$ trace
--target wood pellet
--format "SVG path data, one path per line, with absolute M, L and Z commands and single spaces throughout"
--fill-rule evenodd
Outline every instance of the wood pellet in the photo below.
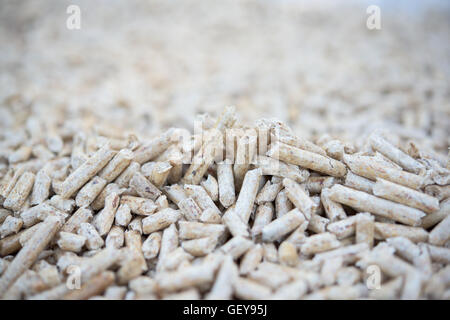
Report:
M 419 44 L 414 50 L 385 33 L 369 40 L 367 30 L 355 32 L 355 38 L 381 46 L 386 42 L 407 51 L 411 67 L 401 65 L 406 53 L 391 49 L 380 58 L 356 43 L 357 55 L 342 45 L 342 27 L 323 21 L 325 29 L 337 35 L 331 39 L 308 32 L 309 46 L 321 49 L 316 53 L 293 54 L 306 43 L 295 40 L 298 34 L 320 29 L 315 13 L 323 11 L 293 4 L 278 5 L 247 0 L 242 4 L 205 3 L 212 15 L 201 24 L 198 14 L 177 1 L 159 6 L 160 18 L 146 23 L 150 34 L 164 26 L 171 35 L 180 32 L 171 23 L 170 12 L 187 11 L 178 23 L 195 28 L 182 35 L 195 40 L 191 44 L 172 36 L 148 43 L 141 32 L 142 13 L 136 14 L 136 39 L 116 29 L 110 30 L 124 42 L 100 52 L 97 60 L 57 48 L 53 55 L 66 57 L 57 67 L 80 66 L 70 76 L 50 63 L 56 58 L 34 43 L 41 41 L 61 41 L 48 23 L 28 32 L 29 17 L 20 12 L 23 28 L 0 28 L 1 39 L 13 39 L 5 32 L 17 32 L 12 48 L 27 44 L 33 55 L 16 54 L 14 49 L 0 54 L 0 127 L 0 298 L 33 300 L 236 299 L 440 299 L 450 299 L 450 243 L 449 72 L 438 57 L 448 56 L 448 49 L 428 50 L 429 42 Z M 413 35 L 428 40 L 425 28 L 404 29 L 405 44 Z M 230 35 L 228 44 L 218 43 L 214 53 L 210 43 L 222 32 Z M 1 5 L 0 20 L 16 11 L 13 4 Z M 231 24 L 224 7 L 243 21 Z M 443 35 L 438 21 L 432 31 L 438 41 Z M 249 49 L 229 52 L 232 41 Z M 121 50 L 130 46 L 128 40 L 136 46 L 132 55 Z M 116 68 L 109 55 L 122 62 L 123 68 Z M 265 21 L 269 13 L 275 21 L 252 24 Z M 85 40 L 66 38 L 76 44 Z M 95 34 L 89 43 L 97 43 Z M 397 64 L 385 63 L 392 58 Z

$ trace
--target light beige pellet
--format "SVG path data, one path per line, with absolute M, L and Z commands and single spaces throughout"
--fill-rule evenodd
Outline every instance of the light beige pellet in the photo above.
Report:
M 112 159 L 98 174 L 99 177 L 107 181 L 107 183 L 114 181 L 129 165 L 133 157 L 133 152 L 128 149 L 121 149 Z
M 100 248 L 104 245 L 104 241 L 101 237 L 97 231 L 94 226 L 93 226 L 89 223 L 84 222 L 82 223 L 81 223 L 78 229 L 78 234 L 85 237 L 86 239 L 86 248 L 90 250 L 95 250 Z
M 443 220 L 448 216 L 450 215 L 450 198 L 445 200 L 440 203 L 440 208 L 439 210 L 425 216 L 422 220 L 421 226 L 426 229 L 427 229 L 437 224 Z
M 86 207 L 93 203 L 96 198 L 101 192 L 107 184 L 106 180 L 95 175 L 90 181 L 83 186 L 77 194 L 75 200 L 77 206 L 82 207 Z
M 450 215 L 449 215 L 433 228 L 429 235 L 429 241 L 431 244 L 440 246 L 444 245 L 447 240 L 450 239 Z
M 274 134 L 272 137 L 275 142 L 277 140 L 288 145 L 301 149 L 324 156 L 326 156 L 326 152 L 319 146 L 303 138 L 295 136 L 287 128 L 284 124 L 277 123 L 273 130 Z
M 228 159 L 223 162 L 218 164 L 217 165 L 217 173 L 218 185 L 219 199 L 221 204 L 226 208 L 227 208 L 234 204 L 236 200 L 235 191 L 234 175 L 233 174 L 232 165 Z
M 294 267 L 298 264 L 299 260 L 299 257 L 295 245 L 288 241 L 283 241 L 280 245 L 278 249 L 278 254 L 279 258 L 278 259 L 281 264 L 289 266 Z
M 399 276 L 391 280 L 381 284 L 381 285 L 380 289 L 376 290 L 371 290 L 369 293 L 369 298 L 374 299 L 386 300 L 390 300 L 397 299 L 403 286 L 403 277 Z
M 64 198 L 70 198 L 74 194 L 87 182 L 101 170 L 111 159 L 114 156 L 115 152 L 109 148 L 110 147 L 106 144 L 74 171 L 65 179 L 62 185 L 62 191 L 61 196 Z
M 120 199 L 118 194 L 114 193 L 108 195 L 105 201 L 105 207 L 98 213 L 95 216 L 92 223 L 99 233 L 100 236 L 103 236 L 107 234 L 111 228 L 113 224 L 116 211 L 119 205 L 119 201 Z
M 397 184 L 391 182 L 377 177 L 377 180 L 373 188 L 374 195 L 386 199 L 399 203 L 412 207 L 416 208 L 423 211 L 427 213 L 431 213 L 435 211 L 439 210 L 439 200 L 426 194 L 404 186 Z
M 272 262 L 274 263 L 278 262 L 278 253 L 274 243 L 264 243 L 262 244 L 263 248 L 263 257 L 264 261 Z
M 267 181 L 263 188 L 260 191 L 257 196 L 255 201 L 258 205 L 263 203 L 264 202 L 270 202 L 274 201 L 279 192 L 282 188 L 283 187 L 281 183 L 274 183 L 274 184 L 269 181 Z
M 115 183 L 121 188 L 125 188 L 128 187 L 130 181 L 134 175 L 135 173 L 139 171 L 141 167 L 139 163 L 132 161 L 124 171 L 115 179 Z
M 245 278 L 239 277 L 234 281 L 234 292 L 236 296 L 240 299 L 252 300 L 257 299 L 269 299 L 272 291 L 269 288 L 254 281 Z
M 316 210 L 317 206 L 311 199 L 305 191 L 302 186 L 298 184 L 292 180 L 285 178 L 283 181 L 283 185 L 285 188 L 286 193 L 290 201 L 303 213 L 307 220 L 311 219 L 311 214 Z
M 118 226 L 113 226 L 110 230 L 106 238 L 105 242 L 105 246 L 107 247 L 111 246 L 117 249 L 121 248 L 123 246 L 124 242 L 124 231 L 122 227 Z
M 320 216 L 316 214 L 312 214 L 310 219 L 308 225 L 307 229 L 316 233 L 321 233 L 326 232 L 328 224 L 329 224 L 330 220 L 324 217 Z
M 238 138 L 237 147 L 235 161 L 233 168 L 235 185 L 237 190 L 240 190 L 245 176 L 250 166 L 250 162 L 253 160 L 250 157 L 254 155 L 254 150 L 252 150 L 252 146 L 256 146 L 250 142 L 250 136 L 245 135 L 239 139 Z
M 450 197 L 450 185 L 443 186 L 435 185 L 430 185 L 425 187 L 425 193 L 436 198 L 440 201 L 441 201 Z
M 357 215 L 356 222 L 355 231 L 356 235 L 355 238 L 357 243 L 367 243 L 370 248 L 373 248 L 374 238 L 375 226 L 374 221 L 374 217 L 369 214 L 362 213 Z
M 166 196 L 165 195 L 161 195 L 156 199 L 155 203 L 157 207 L 157 211 L 159 211 L 169 207 L 169 203 Z
M 234 262 L 233 257 L 229 255 L 226 255 L 223 260 L 223 262 L 219 270 L 215 281 L 210 291 L 206 296 L 206 299 L 217 300 L 231 299 L 233 292 L 233 285 L 234 281 L 238 278 L 238 268 Z
M 173 132 L 173 128 L 168 130 L 152 140 L 144 144 L 140 147 L 134 152 L 134 159 L 137 163 L 142 164 L 157 157 L 168 148 L 171 143 L 171 139 L 170 138 Z
M 128 227 L 129 230 L 134 230 L 138 232 L 142 235 L 143 233 L 142 221 L 144 217 L 142 216 L 138 216 L 134 218 L 133 218 L 129 224 Z
M 196 203 L 193 198 L 189 197 L 180 201 L 178 204 L 178 206 L 183 214 L 186 220 L 191 221 L 198 221 L 202 213 L 202 209 Z M 217 213 L 214 209 L 210 208 L 208 208 L 208 210 L 212 210 L 213 212 Z
M 142 220 L 143 234 L 147 234 L 164 229 L 170 225 L 176 222 L 181 218 L 181 214 L 180 210 L 176 210 L 168 208 L 153 214 L 149 216 Z
M 372 134 L 369 138 L 370 143 L 373 149 L 378 151 L 391 160 L 406 170 L 414 173 L 418 173 L 425 168 L 421 163 L 417 161 L 401 150 L 393 145 L 385 139 L 379 134 Z
M 9 210 L 2 208 L 0 208 L 0 223 L 3 223 L 7 217 L 12 215 L 13 213 Z
M 223 222 L 227 227 L 230 232 L 234 237 L 239 236 L 245 237 L 249 237 L 249 234 L 248 225 L 243 221 L 241 217 L 236 211 L 234 207 L 230 207 L 223 216 L 222 219 Z
M 51 206 L 65 213 L 71 214 L 74 209 L 75 207 L 75 201 L 71 199 L 65 199 L 63 198 L 59 195 L 54 195 L 48 202 Z
M 252 208 L 258 191 L 259 185 L 259 181 L 261 177 L 262 173 L 260 169 L 255 169 L 247 172 L 243 181 L 241 191 L 236 202 L 235 209 L 234 209 L 241 217 L 244 222 L 248 223 L 251 213 Z
M 376 178 L 380 178 L 409 187 L 413 189 L 418 189 L 423 186 L 424 181 L 424 177 L 407 172 L 384 165 L 370 157 L 358 155 L 344 155 L 343 159 L 352 172 L 358 175 L 372 180 L 376 180 Z
M 322 176 L 310 176 L 304 183 L 304 187 L 309 193 L 310 194 L 319 194 L 321 193 L 323 189 L 332 187 L 333 185 L 337 183 L 339 179 L 334 178 L 336 177 Z
M 170 200 L 176 204 L 177 206 L 179 202 L 180 201 L 184 199 L 188 197 L 187 196 L 186 193 L 183 187 L 177 184 L 172 184 L 174 185 L 163 187 L 164 192 L 168 198 Z
M 159 258 L 157 264 L 157 271 L 159 271 L 164 263 L 164 260 L 166 256 L 177 248 L 179 244 L 179 240 L 178 231 L 174 223 L 164 230 L 162 235 L 160 248 L 159 251 Z
M 202 181 L 201 184 L 212 200 L 216 202 L 218 199 L 218 193 L 219 195 L 218 187 L 218 183 L 216 179 L 212 175 L 208 175 L 207 179 Z
M 447 248 L 428 244 L 425 246 L 427 246 L 431 259 L 436 262 L 442 262 L 440 263 L 450 264 L 450 248 Z
M 71 233 L 77 232 L 82 222 L 83 223 L 88 222 L 92 219 L 93 215 L 92 214 L 92 210 L 91 210 L 87 208 L 79 208 L 66 222 L 61 229 L 61 231 L 68 232 L 73 232 Z
M 57 244 L 62 250 L 74 252 L 80 252 L 86 241 L 86 237 L 72 233 L 64 232 L 59 232 L 59 238 L 57 242 Z
M 343 262 L 343 258 L 341 257 L 337 257 L 324 261 L 322 266 L 320 276 L 321 274 L 321 282 L 325 287 L 333 285 L 336 281 L 337 274 L 338 270 L 342 268 Z
M 220 224 L 214 224 L 195 222 L 179 221 L 178 226 L 179 224 L 179 235 L 180 239 L 184 239 L 186 240 L 199 238 L 213 236 L 219 237 L 225 233 L 226 227 Z
M 162 233 L 160 232 L 154 232 L 149 235 L 142 245 L 142 251 L 145 258 L 146 259 L 151 259 L 155 258 L 158 254 L 161 246 Z
M 156 162 L 153 164 L 151 173 L 149 177 L 149 179 L 155 186 L 159 188 L 163 186 L 165 184 L 168 177 L 171 171 L 172 167 L 172 166 L 169 162 L 165 161 L 163 162 Z
M 283 188 L 278 194 L 275 200 L 275 209 L 277 218 L 279 218 L 293 209 L 294 207 L 292 203 L 288 198 L 286 191 Z
M 288 178 L 297 182 L 301 183 L 306 181 L 310 175 L 309 171 L 301 168 L 296 165 L 290 164 L 273 158 L 260 155 L 261 156 L 257 156 L 255 166 L 261 169 L 263 175 L 270 175 L 279 177 L 284 178 Z
M 427 231 L 422 228 L 418 227 L 413 227 L 394 224 L 375 222 L 375 239 L 385 239 L 399 236 L 407 238 L 414 242 L 426 242 L 429 235 Z
M 114 273 L 110 271 L 104 271 L 93 277 L 90 281 L 83 284 L 79 290 L 75 290 L 71 291 L 64 296 L 63 300 L 84 300 L 96 295 L 101 294 L 108 286 L 114 282 L 115 278 Z
M 220 210 L 218 208 L 214 202 L 202 186 L 192 185 L 186 185 L 185 184 L 184 189 L 188 195 L 188 196 L 192 197 L 201 209 L 204 210 L 210 208 L 214 210 L 219 214 L 221 214 Z
M 199 217 L 200 222 L 209 223 L 220 224 L 222 220 L 222 217 L 214 210 L 210 208 L 208 208 L 202 212 L 200 218 Z
M 214 277 L 214 273 L 218 266 L 218 262 L 213 261 L 212 263 L 206 260 L 200 264 L 186 267 L 180 270 L 169 272 L 162 272 L 157 275 L 156 280 L 160 289 L 164 291 L 171 292 L 202 285 L 209 284 L 213 281 Z
M 333 222 L 344 219 L 348 216 L 347 215 L 344 209 L 340 203 L 334 202 L 334 201 L 330 199 L 330 189 L 328 188 L 323 188 L 321 194 L 321 200 L 325 211 L 327 216 L 330 220 L 332 222 Z
M 280 142 L 277 142 L 272 145 L 267 154 L 270 157 L 292 164 L 330 175 L 336 177 L 344 177 L 347 171 L 345 165 L 339 161 L 323 156 L 319 154 L 299 149 Z
M 379 198 L 363 192 L 339 185 L 334 185 L 330 190 L 330 198 L 334 201 L 350 206 L 362 212 L 370 212 L 370 213 L 398 221 L 409 225 L 416 226 L 420 224 L 420 219 L 425 216 L 425 213 L 417 209 L 408 207 L 394 202 Z
M 221 247 L 220 246 L 220 251 L 224 253 L 225 254 L 230 254 L 235 259 L 237 259 L 248 251 L 254 244 L 251 240 L 238 236 L 239 237 L 234 237 L 232 238 Z
M 270 203 L 266 203 L 259 205 L 256 211 L 252 227 L 251 232 L 253 236 L 259 235 L 262 232 L 263 228 L 271 222 L 273 217 L 274 209 L 273 205 Z
M 41 169 L 36 175 L 30 201 L 31 205 L 35 205 L 39 204 L 48 199 L 49 195 L 50 195 L 51 179 L 47 173 L 44 169 Z
M 35 176 L 32 172 L 27 171 L 22 174 L 13 188 L 6 198 L 3 204 L 3 207 L 14 211 L 18 211 L 22 207 L 31 191 L 33 187 Z
M 161 195 L 161 191 L 159 191 L 157 187 L 150 182 L 142 173 L 138 172 L 136 172 L 131 179 L 129 183 L 130 185 L 136 192 L 140 197 L 150 199 L 154 201 Z
M 363 191 L 370 194 L 373 194 L 373 187 L 375 183 L 374 182 L 370 180 L 355 174 L 353 172 L 349 171 L 348 171 L 346 176 L 345 179 L 345 186 L 361 191 Z
M 300 279 L 293 282 L 280 287 L 271 297 L 271 299 L 278 300 L 298 300 L 302 298 L 306 293 L 308 289 L 308 285 L 306 281 Z
M 314 260 L 317 261 L 322 261 L 333 258 L 338 256 L 342 256 L 345 262 L 346 261 L 354 261 L 357 255 L 367 251 L 369 248 L 367 244 L 368 243 L 358 243 L 360 244 L 356 244 L 347 246 L 343 246 L 339 248 L 329 251 L 321 253 L 315 255 Z
M 341 244 L 334 234 L 327 232 L 315 235 L 314 235 L 307 238 L 301 248 L 301 252 L 304 254 L 314 254 L 323 252 L 338 248 Z
M 8 216 L 5 220 L 0 227 L 0 236 L 2 239 L 9 235 L 13 234 L 17 234 L 18 231 L 22 228 L 23 224 L 23 220 L 12 216 Z
M 257 267 L 262 260 L 263 256 L 263 248 L 261 244 L 256 244 L 256 245 L 246 252 L 241 261 L 239 269 L 239 274 L 242 275 L 246 275 L 257 268 Z
M 274 241 L 279 239 L 283 236 L 294 230 L 296 228 L 306 219 L 301 212 L 296 208 L 279 218 L 278 218 L 262 228 L 262 237 L 263 241 Z
M 127 204 L 132 213 L 141 215 L 148 216 L 155 212 L 157 208 L 157 207 L 152 200 L 144 198 L 125 195 L 124 195 L 120 197 L 120 204 L 123 205 Z
M 216 246 L 217 242 L 217 238 L 215 237 L 204 237 L 206 238 L 201 238 L 189 240 L 186 240 L 182 242 L 182 248 L 187 252 L 192 255 L 196 257 L 204 256 L 212 252 Z
M 34 234 L 32 237 L 19 252 L 15 257 L 8 268 L 0 279 L 0 298 L 18 277 L 34 263 L 38 256 L 45 248 L 62 225 L 61 221 L 58 217 L 49 216 Z
M 115 214 L 115 223 L 120 226 L 127 227 L 129 224 L 132 218 L 131 210 L 127 204 L 120 204 Z

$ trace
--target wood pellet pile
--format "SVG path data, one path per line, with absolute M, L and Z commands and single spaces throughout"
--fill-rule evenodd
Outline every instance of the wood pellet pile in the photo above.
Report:
M 1 185 L 0 295 L 7 299 L 199 299 L 286 299 L 427 298 L 450 299 L 450 177 L 449 164 L 422 152 L 412 141 L 405 145 L 387 132 L 375 131 L 361 150 L 351 144 L 325 138 L 314 142 L 295 136 L 287 125 L 277 120 L 261 119 L 252 126 L 242 126 L 236 119 L 234 107 L 227 107 L 218 119 L 204 117 L 200 131 L 193 135 L 184 129 L 172 128 L 147 141 L 119 134 L 109 139 L 96 135 L 89 137 L 81 133 L 71 137 L 59 135 L 48 136 L 46 145 L 27 145 L 24 141 L 9 139 L 3 142 L 15 150 L 8 155 L 8 168 Z M 75 269 L 79 274 L 79 289 L 72 289 L 70 282 Z
M 450 87 L 448 10 L 429 9 L 411 16 L 392 15 L 383 5 L 381 31 L 370 31 L 365 27 L 366 7 L 345 5 L 330 8 L 330 2 L 256 1 L 95 1 L 78 1 L 82 12 L 82 30 L 67 30 L 65 25 L 67 1 L 4 1 L 0 5 L 0 237 L 0 299 L 450 299 Z

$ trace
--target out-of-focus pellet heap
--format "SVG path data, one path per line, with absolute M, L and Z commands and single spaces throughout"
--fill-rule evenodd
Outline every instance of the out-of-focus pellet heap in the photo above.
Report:
M 426 21 L 419 12 L 405 20 L 384 15 L 382 31 L 369 31 L 365 26 L 365 8 L 350 6 L 331 7 L 290 2 L 244 1 L 145 2 L 130 1 L 119 3 L 81 1 L 82 30 L 70 31 L 65 28 L 67 2 L 5 1 L 0 10 L 0 192 L 0 297 L 7 299 L 356 299 L 450 299 L 450 166 L 448 157 L 450 118 L 448 11 L 428 9 Z

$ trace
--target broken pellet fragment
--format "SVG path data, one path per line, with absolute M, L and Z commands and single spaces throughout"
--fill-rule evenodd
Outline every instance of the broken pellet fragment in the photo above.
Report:
M 122 205 L 126 204 L 130 209 L 132 213 L 146 216 L 150 215 L 156 211 L 157 207 L 152 200 L 144 198 L 125 195 L 124 195 L 120 197 L 120 204 Z

